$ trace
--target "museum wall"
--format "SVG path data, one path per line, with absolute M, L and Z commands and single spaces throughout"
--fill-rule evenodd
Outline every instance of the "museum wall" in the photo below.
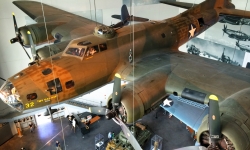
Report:
M 227 29 L 232 30 L 237 32 L 239 31 L 246 35 L 250 36 L 250 20 L 245 18 L 246 22 L 244 25 L 244 23 L 237 25 L 230 24 L 227 22 L 223 23 L 219 22 L 214 25 L 215 26 L 210 27 L 207 31 L 200 35 L 196 38 L 192 39 L 188 42 L 180 47 L 180 50 L 184 52 L 188 52 L 188 48 L 190 51 L 190 45 L 194 45 L 200 52 L 199 56 L 221 61 L 221 58 L 223 54 L 228 59 L 224 62 L 239 66 L 246 67 L 247 63 L 250 62 L 250 44 L 249 40 L 239 39 L 240 38 L 234 39 L 236 38 L 229 37 L 229 35 L 225 33 L 223 33 L 223 29 Z M 233 2 L 235 6 L 235 8 L 245 10 L 250 10 L 250 4 L 247 4 L 247 0 L 232 0 L 232 4 Z M 200 0 L 196 0 L 195 3 L 199 3 L 202 1 Z M 181 0 L 184 2 L 190 2 L 190 0 Z M 241 48 L 236 44 L 237 42 L 240 44 Z M 246 49 L 248 50 L 243 50 L 242 45 Z M 180 9 L 180 12 L 184 10 Z M 238 34 L 240 33 L 235 33 Z

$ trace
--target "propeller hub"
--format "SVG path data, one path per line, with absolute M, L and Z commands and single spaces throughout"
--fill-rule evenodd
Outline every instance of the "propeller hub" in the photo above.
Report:
M 116 117 L 117 113 L 115 110 L 112 110 L 105 115 L 106 117 L 106 119 L 110 120 L 111 119 L 115 117 Z
M 228 149 L 235 149 L 235 147 L 231 140 L 229 138 L 222 134 L 220 139 L 217 139 L 217 140 L 213 142 L 211 138 L 210 137 L 209 132 L 208 130 L 201 132 L 200 140 L 200 144 L 203 146 L 207 147 L 208 150 L 218 150 L 216 149 L 220 150 L 223 149 L 221 150 Z
M 13 37 L 10 41 L 11 44 L 18 42 L 19 40 L 16 36 L 14 39 Z

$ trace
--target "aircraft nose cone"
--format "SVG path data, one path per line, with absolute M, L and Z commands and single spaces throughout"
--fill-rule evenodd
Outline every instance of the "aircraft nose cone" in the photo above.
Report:
M 21 111 L 23 110 L 23 104 L 21 100 L 18 98 L 20 97 L 16 89 L 10 81 L 5 81 L 5 82 L 1 88 L 0 91 L 0 98 L 3 102 L 7 104 L 11 107 L 16 109 L 16 110 L 20 112 Z

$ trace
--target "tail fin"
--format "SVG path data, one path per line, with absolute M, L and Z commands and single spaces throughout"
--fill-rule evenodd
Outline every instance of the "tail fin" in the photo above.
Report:
M 123 22 L 127 20 L 130 16 L 128 12 L 127 6 L 124 4 L 121 8 L 121 21 Z
M 227 29 L 227 25 L 224 24 L 224 28 L 222 29 L 223 31 L 223 35 L 224 37 L 224 33 L 225 33 Z
M 124 4 L 121 8 L 121 15 L 113 15 L 110 17 L 115 18 L 121 20 L 121 21 L 114 25 L 111 25 L 111 27 L 116 28 L 121 27 L 125 25 L 128 25 L 129 21 L 135 21 L 144 22 L 149 20 L 150 19 L 140 17 L 132 16 L 132 15 L 130 16 L 128 12 L 127 6 L 125 5 Z

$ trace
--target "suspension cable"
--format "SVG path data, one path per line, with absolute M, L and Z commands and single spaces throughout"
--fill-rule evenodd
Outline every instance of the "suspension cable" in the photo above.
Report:
M 55 78 L 54 67 L 52 58 L 50 57 L 50 60 L 52 69 L 50 70 L 52 70 L 53 78 L 55 80 L 53 80 L 55 88 L 56 94 L 57 103 L 59 106 L 59 102 L 57 88 L 56 89 L 57 85 L 57 82 L 56 84 Z M 44 9 L 42 1 L 44 0 L 41 0 L 41 4 L 43 16 L 44 20 L 45 28 L 47 39 L 48 44 L 51 44 L 50 43 L 50 41 L 49 40 L 47 27 L 46 20 L 44 13 Z M 59 116 L 61 125 L 61 130 L 63 135 L 64 149 L 66 150 L 66 146 L 64 134 L 64 130 L 63 128 L 61 116 L 60 118 Z M 49 50 L 50 56 L 52 56 L 52 54 L 51 50 L 50 45 L 48 46 L 49 48 Z M 52 115 L 51 113 L 51 118 L 53 119 Z M 50 111 L 49 109 L 48 111 Z

